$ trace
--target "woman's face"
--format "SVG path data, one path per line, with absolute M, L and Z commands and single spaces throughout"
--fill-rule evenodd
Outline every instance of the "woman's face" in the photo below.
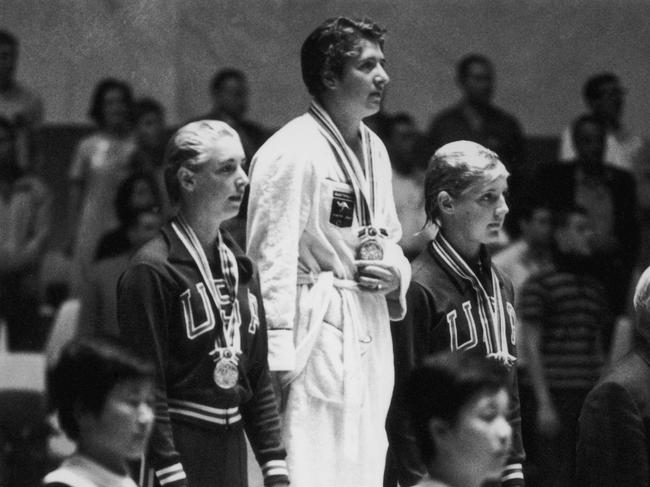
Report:
M 104 123 L 105 126 L 111 128 L 119 127 L 127 123 L 128 123 L 129 109 L 125 94 L 123 90 L 117 87 L 109 89 L 104 93 L 102 101 L 102 111 Z
M 83 412 L 79 413 L 78 421 L 80 429 L 80 450 L 111 470 L 118 472 L 126 467 L 126 461 L 138 459 L 144 452 L 154 420 L 153 408 L 154 396 L 152 381 L 146 380 L 127 379 L 116 384 L 107 396 L 102 411 L 97 415 L 91 412 Z
M 460 236 L 463 240 L 465 245 L 476 245 L 493 243 L 497 241 L 506 216 L 509 210 L 505 200 L 505 194 L 508 188 L 506 176 L 501 176 L 491 181 L 481 181 L 476 183 L 457 198 L 452 198 L 452 212 L 444 219 L 443 226 L 454 226 L 453 233 Z
M 150 207 L 156 204 L 156 198 L 153 190 L 149 182 L 143 178 L 134 183 L 130 199 L 130 207 L 136 209 L 141 209 Z
M 439 455 L 444 459 L 451 459 L 475 478 L 479 480 L 500 475 L 510 450 L 512 429 L 506 418 L 509 407 L 509 397 L 506 389 L 502 389 L 497 392 L 485 392 L 478 395 L 460 410 L 456 423 L 433 432 L 435 444 Z

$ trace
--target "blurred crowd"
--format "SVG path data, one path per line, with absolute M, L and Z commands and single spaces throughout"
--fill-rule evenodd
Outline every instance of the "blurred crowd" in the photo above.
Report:
M 499 244 L 492 249 L 496 265 L 513 281 L 519 319 L 517 335 L 519 381 L 528 485 L 535 486 L 565 468 L 576 447 L 578 419 L 585 398 L 602 373 L 632 347 L 632 285 L 650 262 L 650 145 L 623 122 L 626 88 L 616 73 L 596 73 L 583 82 L 584 113 L 577 113 L 557 137 L 556 154 L 544 161 L 532 149 L 518 118 L 495 105 L 495 64 L 482 54 L 469 54 L 457 62 L 455 80 L 460 93 L 457 102 L 433 116 L 424 130 L 407 111 L 381 112 L 365 120 L 385 143 L 393 169 L 393 195 L 403 234 L 400 244 L 406 257 L 412 261 L 435 235 L 434 227 L 425 225 L 424 173 L 431 155 L 442 145 L 458 140 L 472 140 L 498 153 L 509 172 L 509 212 Z M 72 335 L 117 334 L 116 285 L 133 252 L 150 239 L 174 212 L 164 184 L 163 155 L 171 129 L 165 118 L 165 102 L 152 93 L 135 95 L 128 83 L 114 78 L 98 80 L 87 107 L 93 130 L 79 140 L 67 166 L 66 189 L 55 194 L 67 200 L 64 221 L 53 221 L 53 189 L 42 174 L 39 137 L 45 124 L 47 102 L 15 78 L 20 49 L 17 37 L 0 30 L 0 343 L 11 353 L 48 351 Z M 245 72 L 237 69 L 220 69 L 208 83 L 213 105 L 192 120 L 223 120 L 238 132 L 248 161 L 275 130 L 248 118 L 249 89 Z M 43 433 L 1 424 L 0 443 L 0 485 L 31 485 L 27 479 L 11 484 L 20 467 L 34 460 L 32 436 Z M 242 249 L 246 241 L 246 197 L 237 216 L 223 224 Z M 64 270 L 48 275 L 48 259 L 61 256 Z M 64 239 L 55 245 L 49 238 L 55 227 L 63 227 Z M 28 455 L 19 448 L 30 444 Z M 40 480 L 43 470 L 34 474 Z

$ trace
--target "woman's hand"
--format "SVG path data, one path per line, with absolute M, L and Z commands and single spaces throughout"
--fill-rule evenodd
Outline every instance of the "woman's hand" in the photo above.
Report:
M 399 289 L 400 285 L 400 275 L 397 269 L 393 266 L 383 261 L 375 260 L 356 260 L 355 264 L 358 270 L 356 280 L 361 288 L 369 292 L 384 295 L 388 294 Z

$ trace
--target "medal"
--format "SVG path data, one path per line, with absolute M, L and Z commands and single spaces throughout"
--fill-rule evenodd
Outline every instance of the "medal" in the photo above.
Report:
M 213 376 L 214 381 L 217 386 L 223 389 L 230 389 L 236 386 L 239 380 L 239 373 L 237 363 L 237 356 L 229 348 L 218 352 L 218 357 L 216 361 Z
M 357 249 L 356 258 L 360 260 L 382 260 L 384 256 L 383 248 L 378 231 L 373 227 L 366 227 L 359 232 L 359 237 L 361 238 L 361 242 Z

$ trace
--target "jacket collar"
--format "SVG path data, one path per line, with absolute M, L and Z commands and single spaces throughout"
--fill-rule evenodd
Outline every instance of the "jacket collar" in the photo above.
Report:
M 194 265 L 193 259 L 183 244 L 173 230 L 169 222 L 161 228 L 161 232 L 169 248 L 169 261 L 174 262 Z M 245 254 L 226 230 L 220 229 L 225 243 L 233 253 L 236 259 L 241 283 L 245 284 L 252 278 L 254 271 L 254 267 L 252 262 Z M 218 262 L 218 253 L 215 248 L 211 257 L 213 262 Z

